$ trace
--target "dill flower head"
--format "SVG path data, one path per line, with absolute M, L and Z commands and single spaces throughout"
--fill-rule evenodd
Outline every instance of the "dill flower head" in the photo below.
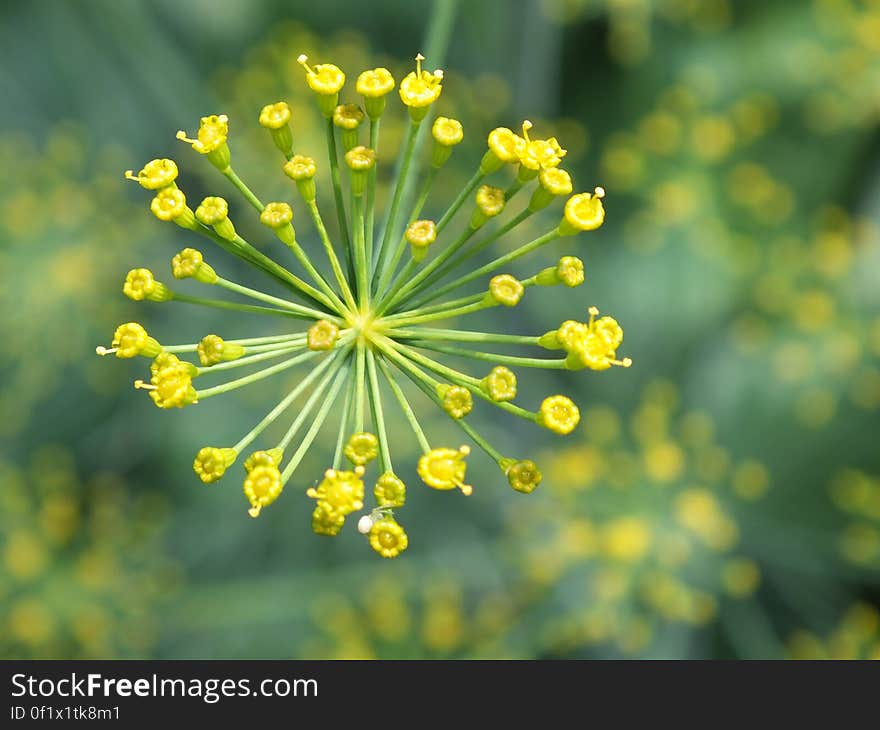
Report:
M 345 73 L 332 62 L 313 66 L 299 56 L 327 133 L 327 171 L 333 197 L 319 199 L 316 183 L 320 163 L 296 149 L 292 128 L 296 117 L 285 102 L 268 103 L 258 115 L 284 159 L 278 165 L 296 185 L 297 199 L 264 202 L 234 170 L 225 115 L 203 117 L 195 140 L 177 134 L 210 162 L 242 196 L 243 207 L 211 194 L 192 211 L 177 183 L 177 163 L 155 159 L 130 178 L 155 193 L 149 207 L 159 220 L 172 222 L 238 258 L 283 291 L 279 294 L 233 281 L 207 263 L 201 249 L 186 246 L 171 259 L 174 290 L 157 280 L 148 268 L 131 269 L 123 285 L 124 294 L 135 301 L 171 302 L 244 312 L 281 325 L 269 334 L 209 333 L 196 342 L 163 345 L 136 322 L 119 325 L 109 348 L 98 347 L 99 354 L 152 357 L 149 380 L 134 383 L 162 409 L 192 406 L 297 368 L 298 376 L 261 419 L 247 427 L 237 443 L 202 447 L 194 457 L 193 470 L 203 484 L 228 479 L 239 454 L 246 454 L 242 487 L 249 515 L 257 517 L 289 488 L 302 490 L 315 501 L 309 524 L 318 536 L 338 535 L 350 515 L 370 546 L 382 557 L 400 556 L 409 542 L 398 516 L 407 503 L 407 488 L 393 462 L 396 449 L 388 425 L 407 427 L 421 451 L 414 470 L 427 488 L 470 495 L 474 488 L 465 480 L 472 447 L 435 444 L 420 422 L 417 396 L 446 415 L 498 468 L 498 478 L 526 495 L 541 483 L 541 470 L 531 460 L 510 458 L 488 441 L 472 423 L 473 411 L 495 409 L 563 435 L 575 430 L 581 416 L 577 404 L 562 394 L 529 404 L 517 388 L 521 368 L 545 368 L 557 371 L 602 370 L 631 362 L 616 357 L 624 336 L 618 321 L 591 308 L 586 323 L 573 319 L 546 333 L 452 329 L 447 321 L 494 307 L 514 307 L 530 287 L 579 286 L 584 280 L 584 261 L 561 250 L 529 274 L 513 273 L 519 259 L 550 246 L 564 245 L 568 236 L 598 228 L 604 220 L 603 189 L 572 195 L 572 176 L 558 167 L 566 152 L 554 137 L 532 139 L 526 122 L 521 136 L 502 126 L 493 130 L 474 174 L 451 202 L 435 203 L 431 184 L 464 138 L 464 124 L 448 116 L 430 121 L 431 136 L 418 132 L 442 90 L 442 71 L 426 71 L 418 54 L 415 69 L 400 82 L 398 113 L 410 116 L 384 219 L 376 225 L 378 123 L 396 83 L 386 68 L 361 72 L 355 87 L 365 111 L 345 94 Z M 520 223 L 567 196 L 563 212 L 534 239 L 514 241 L 485 263 L 473 263 L 500 236 L 517 237 Z M 279 239 L 259 248 L 237 232 L 229 217 L 252 214 Z M 292 224 L 297 206 L 309 217 L 322 251 L 320 260 L 300 245 Z M 431 165 L 413 204 L 403 192 L 413 181 L 421 138 L 429 140 Z M 315 481 L 299 468 L 310 449 L 321 446 L 330 467 Z M 516 181 L 507 184 L 494 175 L 505 165 L 515 165 Z M 503 345 L 534 349 L 539 358 L 503 353 Z M 682 507 L 690 520 L 703 520 L 697 500 Z M 357 140 L 366 116 L 370 118 L 369 148 Z M 476 361 L 475 368 L 449 366 L 447 356 Z M 185 287 L 208 287 L 212 296 L 190 295 Z M 430 207 L 438 208 L 437 218 L 423 214 Z M 268 427 L 287 421 L 279 432 Z M 375 487 L 366 495 L 368 477 Z

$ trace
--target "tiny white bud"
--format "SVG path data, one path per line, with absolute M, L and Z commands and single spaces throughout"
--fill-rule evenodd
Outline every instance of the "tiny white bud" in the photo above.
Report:
M 362 534 L 368 534 L 373 526 L 373 519 L 371 515 L 363 515 L 359 520 L 357 525 L 358 531 Z

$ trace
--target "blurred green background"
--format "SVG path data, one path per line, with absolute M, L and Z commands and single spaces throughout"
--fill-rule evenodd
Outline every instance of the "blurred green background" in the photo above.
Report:
M 209 113 L 228 113 L 235 168 L 264 199 L 295 199 L 257 114 L 262 105 L 283 98 L 294 108 L 294 130 L 306 151 L 322 160 L 317 111 L 294 59 L 301 52 L 344 68 L 351 86 L 359 70 L 387 64 L 399 79 L 424 47 L 433 3 L 266 0 L 83 0 L 76 2 L 4 2 L 0 11 L 0 579 L 0 657 L 302 658 L 353 657 L 879 657 L 880 643 L 880 3 L 876 0 L 489 0 L 461 4 L 450 31 L 440 111 L 463 120 L 465 135 L 428 206 L 441 211 L 474 170 L 492 126 L 534 120 L 538 132 L 558 135 L 579 189 L 607 188 L 606 226 L 526 260 L 515 272 L 529 275 L 576 247 L 588 270 L 584 288 L 526 296 L 517 310 L 491 311 L 492 326 L 503 331 L 543 332 L 595 304 L 622 322 L 631 370 L 528 375 L 527 398 L 562 389 L 582 406 L 582 425 L 568 438 L 474 412 L 494 443 L 540 462 L 545 482 L 530 497 L 512 492 L 493 465 L 476 453 L 468 470 L 476 492 L 467 500 L 421 488 L 415 475 L 416 449 L 401 428 L 395 461 L 411 492 L 403 517 L 411 547 L 395 562 L 377 558 L 350 524 L 335 541 L 310 533 L 310 500 L 292 485 L 258 520 L 248 519 L 237 477 L 205 487 L 191 473 L 192 456 L 201 445 L 232 442 L 278 399 L 279 381 L 179 412 L 161 412 L 130 386 L 146 363 L 95 357 L 118 323 L 136 319 L 165 342 L 192 342 L 210 330 L 241 337 L 261 334 L 250 320 L 178 305 L 136 305 L 119 292 L 123 276 L 134 265 L 165 273 L 172 253 L 193 242 L 183 231 L 150 216 L 146 192 L 121 177 L 154 157 L 174 156 L 188 197 L 227 195 L 245 231 L 274 246 L 214 169 L 173 136 Z M 380 163 L 389 169 L 405 120 L 395 99 L 384 122 Z M 461 437 L 422 400 L 417 407 L 437 441 Z M 330 435 L 299 470 L 316 477 L 327 464 Z M 261 281 L 223 257 L 216 265 L 248 284 Z M 315 238 L 302 215 L 301 239 Z M 499 246 L 526 241 L 527 230 Z

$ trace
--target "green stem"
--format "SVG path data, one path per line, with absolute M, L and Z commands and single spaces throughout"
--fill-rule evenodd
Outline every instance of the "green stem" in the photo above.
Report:
M 396 285 L 381 299 L 377 307 L 379 314 L 393 307 L 398 301 L 402 300 L 411 289 L 419 284 L 432 271 L 450 255 L 463 245 L 472 236 L 475 231 L 472 227 L 468 226 L 462 234 L 444 251 L 436 258 L 425 266 L 415 277 L 411 278 L 412 269 L 405 269 L 398 277 Z
M 376 259 L 376 268 L 374 272 L 374 279 L 376 273 L 384 269 L 389 252 L 390 242 L 396 228 L 398 212 L 416 143 L 421 122 L 411 121 L 401 163 L 388 213 L 384 222 L 382 239 Z
M 338 324 L 341 320 L 325 312 L 291 302 L 287 300 L 252 289 L 220 277 L 219 276 L 215 284 L 230 291 L 241 294 L 250 298 L 272 304 L 280 308 L 296 312 L 307 317 L 317 319 L 326 318 Z
M 212 240 L 224 250 L 263 271 L 287 288 L 312 304 L 319 304 L 320 302 L 309 295 L 303 294 L 303 287 L 309 286 L 285 268 L 258 250 L 238 235 L 232 240 L 228 240 L 218 235 L 212 228 L 198 224 L 197 232 Z
M 354 403 L 356 381 L 353 378 L 350 382 L 350 386 L 347 390 L 341 413 L 339 428 L 333 460 L 333 465 L 334 469 L 341 469 L 344 448 L 352 415 L 353 401 Z
M 399 343 L 393 343 L 393 347 L 400 357 L 407 358 L 448 379 L 452 382 L 467 388 L 475 395 L 497 407 L 519 417 L 532 422 L 536 421 L 536 414 L 511 403 L 494 401 L 489 395 L 482 390 L 480 380 L 437 362 L 406 346 Z
M 249 366 L 253 364 L 278 357 L 298 350 L 302 350 L 305 346 L 305 342 L 302 342 L 281 347 L 276 347 L 270 350 L 249 356 L 239 358 L 235 360 L 221 362 L 211 366 L 199 367 L 198 374 L 203 375 L 226 370 Z
M 294 243 L 290 248 L 294 255 L 303 267 L 332 303 L 332 308 L 339 313 L 342 314 L 345 309 L 344 305 L 332 288 L 312 263 L 308 256 L 298 243 Z
M 365 419 L 365 350 L 365 346 L 362 340 L 359 340 L 357 344 L 356 375 L 355 373 L 356 384 L 354 409 L 355 431 L 360 432 L 364 431 Z
M 385 303 L 394 298 L 403 285 L 407 282 L 412 274 L 419 267 L 419 262 L 414 258 L 410 258 L 406 265 L 397 278 L 397 282 L 380 300 L 376 305 L 376 315 L 380 316 L 387 307 Z
M 347 374 L 344 370 L 340 373 L 342 367 L 342 363 L 334 363 L 335 367 L 331 367 L 329 371 L 316 386 L 314 390 L 300 410 L 291 425 L 277 445 L 277 448 L 286 449 L 298 431 L 314 409 L 316 405 L 322 397 L 331 380 L 338 374 Z
M 239 453 L 257 438 L 259 434 L 275 421 L 311 384 L 316 379 L 334 362 L 345 356 L 346 352 L 342 351 L 331 357 L 326 358 L 292 389 L 290 393 L 277 405 L 247 434 L 233 447 Z
M 304 338 L 301 333 L 286 335 L 278 335 L 265 337 L 231 340 L 224 340 L 230 344 L 236 344 L 248 347 L 247 352 L 253 352 L 259 351 L 255 348 L 251 349 L 249 346 L 253 345 L 266 346 L 273 346 L 277 344 Z M 162 349 L 167 352 L 173 353 L 186 352 L 194 352 L 198 350 L 199 343 L 185 345 L 169 346 L 162 345 Z
M 480 277 L 485 275 L 504 265 L 525 255 L 556 239 L 562 234 L 555 229 L 502 256 L 438 289 L 432 293 L 432 298 L 441 296 Z
M 314 440 L 333 406 L 345 379 L 349 374 L 347 369 L 342 369 L 337 376 L 329 394 L 315 417 L 311 426 L 291 460 L 282 473 L 282 483 L 285 484 L 290 478 Z
M 497 333 L 486 333 L 477 331 L 427 328 L 415 328 L 397 329 L 388 329 L 385 333 L 394 339 L 437 339 L 464 342 L 497 343 L 538 346 L 539 337 L 501 334 Z
M 198 399 L 200 400 L 225 393 L 245 386 L 263 379 L 282 371 L 293 367 L 317 356 L 317 352 L 309 351 L 284 362 L 256 372 L 238 379 L 203 390 L 197 390 Z
M 369 392 L 374 421 L 379 442 L 381 467 L 383 472 L 394 471 L 390 455 L 390 448 L 385 423 L 375 359 L 372 349 L 367 349 L 367 369 L 370 386 Z
M 450 262 L 439 270 L 435 271 L 410 293 L 414 297 L 426 288 L 444 277 L 456 268 L 480 253 L 494 242 L 531 216 L 532 212 L 527 208 L 476 245 L 465 252 L 458 258 Z M 431 294 L 429 298 L 433 299 L 435 295 Z
M 365 312 L 369 295 L 369 278 L 366 247 L 364 235 L 364 199 L 362 195 L 354 195 L 353 199 L 352 214 L 355 243 L 354 252 L 355 267 L 357 278 L 357 295 L 361 310 Z
M 259 199 L 239 177 L 231 166 L 221 173 L 241 192 L 246 199 L 258 212 L 262 212 L 265 206 Z
M 463 418 L 459 419 L 454 418 L 450 415 L 450 419 L 456 423 L 462 430 L 500 466 L 502 461 L 505 457 L 496 449 L 472 426 Z M 425 393 L 428 398 L 438 405 L 442 407 L 442 403 L 440 399 L 437 395 L 427 384 L 416 377 L 415 373 L 405 372 L 411 381 Z
M 553 369 L 566 369 L 565 359 L 553 359 L 524 357 L 501 354 L 489 353 L 442 345 L 417 340 L 410 343 L 415 347 L 440 352 L 451 355 L 492 362 L 498 364 L 514 366 Z
M 357 308 L 355 302 L 354 297 L 347 280 L 343 273 L 339 260 L 334 250 L 319 210 L 315 201 L 309 201 L 308 205 L 310 213 L 328 257 L 333 272 L 345 300 L 349 308 L 353 311 Z
M 438 236 L 451 220 L 476 187 L 480 184 L 486 176 L 478 169 L 458 195 L 437 223 Z
M 378 161 L 369 172 L 366 195 L 366 217 L 364 234 L 368 253 L 367 259 L 368 265 L 372 271 L 374 248 L 375 193 L 378 170 Z M 369 146 L 376 154 L 378 159 L 379 132 L 381 119 L 370 119 Z
M 278 309 L 267 307 L 215 300 L 196 297 L 175 293 L 173 301 L 187 303 L 197 305 L 250 313 L 267 314 L 303 320 L 313 319 L 312 315 L 307 315 L 292 311 L 288 309 Z
M 351 257 L 350 253 L 351 243 L 347 222 L 341 185 L 334 124 L 332 118 L 326 120 L 325 126 L 332 182 L 336 206 L 337 218 L 341 236 L 343 240 L 346 260 L 350 276 L 353 274 Z
M 398 244 L 390 265 L 385 268 L 375 289 L 376 293 L 384 291 L 387 287 L 393 274 L 396 269 L 405 250 L 407 245 L 405 231 Z M 425 204 L 438 170 L 438 168 L 432 167 L 425 179 L 422 190 L 418 198 L 411 214 L 408 220 L 408 226 L 418 219 Z
M 405 417 L 414 433 L 421 449 L 423 453 L 428 453 L 431 449 L 430 445 L 405 395 L 389 370 L 383 359 L 379 358 L 377 362 L 379 367 L 401 408 Z
M 493 307 L 498 305 L 494 301 L 490 302 L 486 302 L 485 297 L 478 302 L 465 306 L 448 309 L 432 313 L 409 317 L 408 313 L 403 313 L 386 318 L 384 321 L 388 321 L 401 326 L 405 326 L 418 323 L 440 320 L 480 311 L 484 309 Z

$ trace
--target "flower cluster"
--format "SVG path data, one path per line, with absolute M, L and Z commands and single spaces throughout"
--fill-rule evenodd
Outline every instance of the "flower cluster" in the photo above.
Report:
M 571 176 L 559 167 L 567 152 L 556 139 L 531 137 L 532 123 L 524 121 L 521 136 L 505 126 L 492 130 L 476 172 L 437 219 L 422 215 L 435 179 L 465 134 L 459 120 L 437 116 L 430 124 L 431 162 L 411 209 L 405 210 L 423 125 L 442 90 L 443 72 L 423 70 L 421 53 L 415 67 L 398 85 L 387 68 L 361 72 L 355 85 L 362 104 L 340 101 L 346 74 L 334 64 L 311 64 L 304 54 L 298 58 L 324 121 L 335 215 L 329 231 L 317 203 L 318 162 L 297 148 L 293 112 L 283 100 L 263 107 L 258 119 L 284 157 L 280 170 L 294 182 L 303 210 L 312 220 L 326 256 L 325 265 L 317 265 L 298 242 L 293 207 L 285 201 L 263 202 L 234 171 L 229 143 L 230 121 L 225 114 L 203 117 L 194 139 L 177 133 L 229 181 L 298 264 L 298 274 L 244 239 L 230 219 L 230 204 L 216 195 L 191 205 L 177 183 L 178 166 L 170 159 L 157 159 L 125 175 L 154 194 L 150 208 L 157 218 L 198 234 L 262 272 L 288 295 L 278 296 L 225 279 L 196 248 L 185 248 L 171 259 L 172 276 L 253 300 L 249 303 L 193 296 L 160 282 L 149 269 L 135 268 L 126 277 L 122 292 L 135 301 L 181 302 L 307 322 L 305 331 L 280 330 L 277 335 L 229 339 L 211 333 L 195 344 L 163 345 L 134 322 L 119 326 L 109 347 L 98 347 L 99 355 L 152 358 L 150 381 L 135 381 L 163 409 L 189 406 L 302 365 L 300 380 L 261 421 L 232 446 L 206 446 L 197 453 L 193 469 L 204 484 L 217 483 L 243 454 L 244 492 L 254 518 L 280 496 L 332 413 L 339 416 L 332 466 L 307 494 L 316 501 L 311 524 L 317 535 L 337 535 L 349 515 L 364 510 L 366 469 L 375 460 L 374 505 L 356 524 L 379 556 L 394 558 L 407 548 L 408 536 L 395 517 L 406 500 L 406 486 L 394 469 L 386 423 L 386 398 L 398 406 L 422 450 L 416 473 L 429 488 L 472 494 L 466 475 L 470 447 L 432 446 L 399 380 L 402 375 L 443 411 L 497 464 L 513 490 L 529 494 L 541 483 L 542 473 L 532 460 L 504 455 L 466 420 L 478 401 L 564 435 L 579 424 L 580 410 L 566 395 L 550 395 L 533 411 L 516 404 L 517 377 L 512 368 L 603 369 L 631 362 L 616 355 L 624 334 L 615 320 L 590 307 L 588 323 L 569 321 L 545 335 L 518 335 L 424 326 L 496 307 L 516 307 L 531 287 L 580 286 L 584 280 L 584 262 L 570 255 L 524 279 L 502 270 L 514 261 L 547 245 L 602 226 L 604 189 L 574 194 Z M 396 88 L 410 119 L 398 171 L 382 226 L 376 226 L 377 147 L 388 95 Z M 480 266 L 451 275 L 494 242 L 560 198 L 567 198 L 562 215 L 545 233 Z M 244 453 L 268 427 L 290 409 L 297 413 L 280 441 L 263 450 Z M 563 358 L 515 356 L 472 348 L 495 343 L 566 351 Z M 491 362 L 488 372 L 473 376 L 435 359 L 437 353 Z M 200 385 L 210 375 L 270 361 L 253 372 L 209 387 Z M 493 225 L 527 185 L 534 185 L 528 201 L 505 223 Z M 510 168 L 514 178 L 502 188 L 488 182 Z M 456 236 L 452 225 L 459 211 L 470 213 Z M 446 296 L 482 279 L 476 292 Z M 194 353 L 199 365 L 181 358 Z

